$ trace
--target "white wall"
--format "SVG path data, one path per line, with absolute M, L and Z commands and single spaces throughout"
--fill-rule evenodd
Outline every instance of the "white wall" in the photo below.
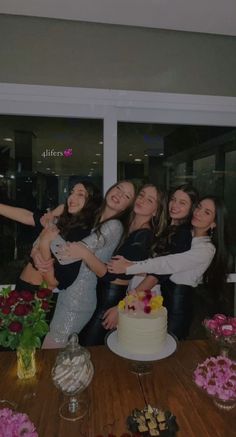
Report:
M 0 15 L 0 57 L 1 61 L 0 76 L 0 82 L 47 85 L 147 91 L 209 95 L 236 96 L 236 37 L 214 35 L 136 27 L 90 23 L 42 18 L 6 15 Z

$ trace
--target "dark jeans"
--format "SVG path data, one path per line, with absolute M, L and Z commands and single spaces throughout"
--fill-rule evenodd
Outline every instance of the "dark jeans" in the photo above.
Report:
M 79 343 L 83 346 L 103 345 L 105 337 L 109 331 L 102 326 L 103 318 L 105 311 L 112 307 L 117 305 L 126 295 L 127 285 L 120 285 L 111 283 L 99 282 L 97 286 L 97 305 L 95 311 L 92 316 L 90 320 L 84 327 L 79 334 Z
M 167 308 L 168 314 L 168 332 L 172 333 L 180 340 L 186 339 L 187 335 L 188 336 L 193 317 L 193 287 L 186 285 L 173 283 L 169 278 L 165 283 L 161 285 L 161 290 L 164 301 L 163 300 L 163 305 Z

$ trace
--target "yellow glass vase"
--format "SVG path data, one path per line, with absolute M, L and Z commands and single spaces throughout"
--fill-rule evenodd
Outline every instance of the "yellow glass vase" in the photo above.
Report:
M 19 347 L 17 350 L 17 376 L 21 379 L 26 379 L 31 378 L 35 375 L 36 371 L 35 350 L 35 348 L 27 348 Z

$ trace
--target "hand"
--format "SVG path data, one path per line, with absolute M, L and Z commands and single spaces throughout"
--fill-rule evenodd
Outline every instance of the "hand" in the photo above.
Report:
M 38 248 L 36 247 L 34 247 L 31 252 L 31 256 L 34 262 L 35 267 L 42 273 L 46 273 L 52 269 L 53 267 L 54 260 L 52 258 L 47 261 L 45 261 L 42 257 Z
M 118 255 L 114 257 L 107 263 L 108 268 L 108 272 L 117 274 L 126 273 L 126 268 L 134 264 L 132 263 L 134 262 L 129 261 L 122 256 L 118 256 Z
M 116 328 L 118 323 L 118 309 L 115 305 L 115 307 L 109 308 L 104 314 L 103 320 L 102 324 L 104 328 L 108 330 Z
M 83 243 L 71 242 L 73 243 L 67 243 L 63 246 L 59 246 L 58 250 L 58 254 L 62 260 L 73 259 L 80 260 L 85 258 L 88 250 L 86 247 Z
M 55 239 L 59 232 L 58 228 L 54 225 L 49 226 L 51 227 L 45 227 L 42 231 L 39 236 L 40 242 L 40 243 L 44 242 L 48 242 L 49 243 Z
M 44 228 L 49 227 L 53 224 L 55 223 L 55 217 L 51 211 L 48 212 L 42 215 L 41 219 L 40 217 L 40 222 L 41 224 Z

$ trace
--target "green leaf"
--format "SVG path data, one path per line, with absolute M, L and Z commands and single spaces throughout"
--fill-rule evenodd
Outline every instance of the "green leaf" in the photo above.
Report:
M 11 290 L 11 286 L 6 287 L 2 288 L 1 292 L 0 290 L 0 295 L 4 297 L 4 298 L 8 297 L 9 294 Z

